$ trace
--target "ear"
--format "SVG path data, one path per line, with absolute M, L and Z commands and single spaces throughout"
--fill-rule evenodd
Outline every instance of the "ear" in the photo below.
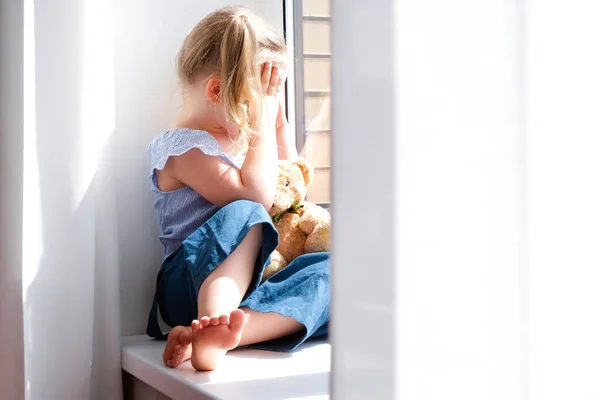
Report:
M 212 104 L 216 104 L 219 100 L 221 81 L 219 77 L 213 74 L 207 81 L 205 89 L 205 94 L 208 100 Z
M 308 161 L 303 158 L 299 157 L 299 158 L 295 160 L 293 164 L 297 165 L 300 169 L 303 175 L 305 183 L 306 188 L 307 187 L 312 183 L 314 176 L 314 167 Z

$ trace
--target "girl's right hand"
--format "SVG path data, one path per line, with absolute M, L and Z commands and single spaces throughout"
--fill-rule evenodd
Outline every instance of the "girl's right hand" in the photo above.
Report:
M 273 66 L 271 61 L 267 61 L 263 65 L 261 76 L 262 93 L 264 94 L 264 103 L 266 106 L 266 111 L 263 106 L 263 113 L 261 120 L 267 123 L 269 127 L 274 127 L 279 108 L 279 102 L 277 90 L 277 85 L 279 84 L 281 72 L 278 65 Z

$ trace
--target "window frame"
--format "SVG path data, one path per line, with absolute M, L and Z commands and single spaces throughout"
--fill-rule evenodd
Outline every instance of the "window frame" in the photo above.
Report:
M 302 0 L 283 0 L 284 24 L 284 35 L 289 53 L 289 64 L 293 67 L 289 69 L 286 85 L 286 107 L 288 122 L 294 134 L 296 146 L 299 153 L 302 151 L 305 143 L 305 115 L 303 101 L 304 103 L 304 85 L 303 78 L 304 74 L 303 59 L 299 57 L 298 51 L 302 51 L 303 47 L 302 30 Z M 296 105 L 301 105 L 300 110 Z

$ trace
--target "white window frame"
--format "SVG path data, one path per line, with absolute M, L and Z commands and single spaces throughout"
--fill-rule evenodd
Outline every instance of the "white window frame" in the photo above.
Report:
M 283 0 L 284 22 L 284 35 L 289 53 L 289 63 L 290 67 L 286 84 L 287 88 L 286 93 L 286 105 L 288 121 L 294 135 L 298 152 L 302 150 L 305 140 L 304 133 L 305 129 L 303 97 L 303 64 L 298 62 L 297 49 L 303 49 L 302 36 L 302 0 Z M 295 106 L 302 103 L 302 106 L 300 110 Z
M 284 0 L 283 8 L 284 10 L 284 32 L 286 43 L 290 56 L 290 69 L 287 81 L 286 103 L 288 116 L 288 120 L 294 131 L 298 152 L 302 151 L 306 140 L 306 132 L 305 101 L 306 97 L 316 97 L 330 93 L 325 91 L 305 91 L 304 86 L 304 60 L 308 55 L 304 54 L 303 37 L 303 22 L 308 20 L 313 21 L 330 21 L 330 17 L 311 16 L 307 17 L 303 16 L 303 0 Z M 320 54 L 309 54 L 309 58 L 330 58 L 330 55 Z

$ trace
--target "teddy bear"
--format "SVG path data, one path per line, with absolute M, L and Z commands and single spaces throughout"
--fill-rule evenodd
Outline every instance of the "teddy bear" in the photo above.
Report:
M 313 203 L 304 201 L 308 188 L 314 179 L 314 167 L 304 158 L 299 157 L 294 160 L 280 160 L 278 164 L 278 179 L 276 192 L 273 205 L 268 211 L 279 234 L 279 242 L 278 246 L 271 256 L 271 262 L 265 269 L 263 275 L 263 281 L 285 267 L 293 260 L 302 254 L 309 253 L 329 251 L 330 247 L 330 241 L 329 237 L 331 221 L 329 212 L 323 208 Z

